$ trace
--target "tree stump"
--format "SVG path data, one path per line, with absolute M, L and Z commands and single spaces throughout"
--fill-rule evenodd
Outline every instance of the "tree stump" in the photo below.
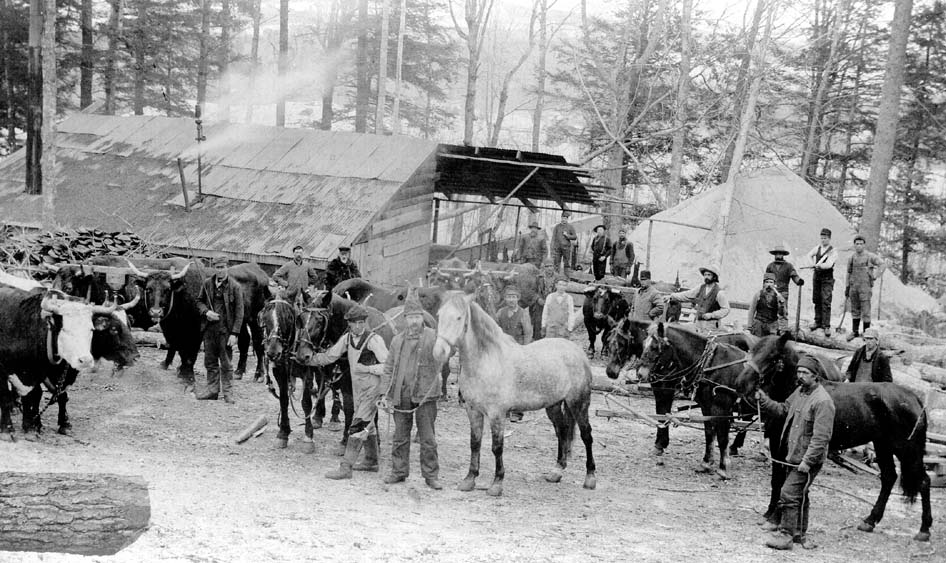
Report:
M 142 478 L 108 474 L 88 474 L 0 472 L 0 551 L 56 552 L 86 555 L 113 555 L 136 540 L 148 528 L 150 517 L 150 505 L 147 485 Z

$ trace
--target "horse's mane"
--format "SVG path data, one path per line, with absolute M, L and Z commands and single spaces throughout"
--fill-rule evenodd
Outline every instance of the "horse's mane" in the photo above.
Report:
M 496 321 L 491 318 L 477 303 L 471 301 L 468 306 L 469 314 L 469 328 L 478 348 L 485 349 L 513 345 L 517 344 L 514 339 L 503 331 Z M 463 293 L 458 293 L 449 298 L 447 302 L 453 304 L 461 309 L 467 307 L 467 303 Z

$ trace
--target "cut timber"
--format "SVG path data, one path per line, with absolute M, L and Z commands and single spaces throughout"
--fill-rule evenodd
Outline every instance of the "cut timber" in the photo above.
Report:
M 795 336 L 796 341 L 824 348 L 849 351 L 853 352 L 864 342 L 856 341 L 858 344 L 856 345 L 852 342 L 848 342 L 843 339 L 837 338 L 833 338 L 819 335 L 805 329 L 801 329 Z
M 594 415 L 607 418 L 639 418 L 656 426 L 658 422 L 663 422 L 670 421 L 675 424 L 688 423 L 696 424 L 706 422 L 714 419 L 714 417 L 695 414 L 679 416 L 679 413 L 671 415 L 646 415 L 630 408 L 627 412 L 604 409 L 597 409 Z M 755 421 L 731 420 L 731 427 L 737 431 L 744 429 L 750 426 L 757 426 L 761 431 L 761 426 Z M 627 408 L 626 404 L 620 406 Z
M 261 415 L 259 418 L 233 438 L 236 444 L 240 444 L 252 437 L 259 431 L 268 424 L 268 419 L 265 415 Z
M 136 330 L 132 330 L 132 335 L 137 345 L 142 345 L 149 346 L 161 349 L 166 349 L 167 345 L 163 334 L 159 332 L 155 332 Z
M 98 556 L 113 555 L 136 540 L 148 528 L 150 517 L 150 505 L 147 485 L 141 478 L 109 474 L 81 474 L 0 472 L 0 550 L 67 553 Z

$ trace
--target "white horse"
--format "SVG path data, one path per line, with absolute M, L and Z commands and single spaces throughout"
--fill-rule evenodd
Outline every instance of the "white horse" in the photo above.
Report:
M 565 339 L 553 338 L 543 339 L 524 346 L 518 344 L 473 301 L 473 296 L 451 291 L 438 312 L 438 338 L 434 348 L 435 360 L 445 362 L 453 348 L 459 349 L 461 366 L 459 385 L 470 422 L 471 434 L 471 456 L 469 472 L 459 485 L 461 491 L 472 491 L 479 472 L 481 444 L 485 418 L 489 420 L 496 466 L 493 483 L 486 492 L 492 496 L 501 496 L 504 475 L 503 454 L 504 426 L 509 410 L 528 411 L 544 408 L 555 429 L 558 440 L 557 466 L 544 478 L 550 482 L 559 482 L 570 454 L 576 423 L 586 450 L 586 468 L 585 489 L 594 489 L 596 485 L 595 466 L 592 450 L 592 433 L 588 415 L 591 393 L 591 369 L 587 357 L 578 345 Z

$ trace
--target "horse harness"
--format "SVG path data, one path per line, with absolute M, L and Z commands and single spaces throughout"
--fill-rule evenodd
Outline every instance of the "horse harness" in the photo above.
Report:
M 710 380 L 706 377 L 709 372 L 744 363 L 749 363 L 754 366 L 747 353 L 745 358 L 718 365 L 708 365 L 714 357 L 718 346 L 715 336 L 711 336 L 700 357 L 689 366 L 675 370 L 655 380 L 658 381 L 669 381 L 680 377 L 680 382 L 676 389 L 693 400 L 700 385 L 705 384 L 712 385 L 714 397 L 720 389 L 731 392 L 739 399 L 748 400 L 743 394 L 729 386 Z M 662 369 L 672 369 L 678 362 L 677 355 L 670 347 L 674 358 Z M 662 346 L 669 346 L 669 341 L 666 337 L 658 338 Z M 654 365 L 654 370 L 658 371 L 658 366 Z

